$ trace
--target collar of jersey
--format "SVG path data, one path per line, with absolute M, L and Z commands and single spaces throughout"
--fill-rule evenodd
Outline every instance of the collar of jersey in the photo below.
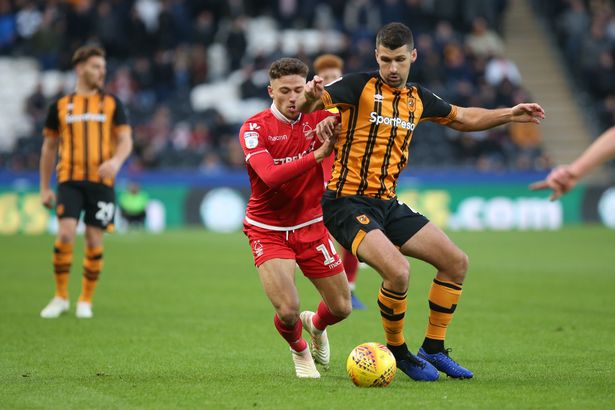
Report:
M 291 125 L 293 125 L 299 122 L 300 121 L 302 117 L 302 112 L 296 120 L 291 120 L 288 118 L 278 110 L 274 103 L 272 103 L 271 108 L 271 110 L 274 115 L 278 120 L 282 121 Z
M 377 75 L 380 80 L 384 86 L 388 87 L 392 92 L 396 92 L 405 93 L 409 92 L 409 86 L 408 82 L 401 88 L 397 88 L 393 87 L 386 83 L 382 76 L 381 76 L 379 71 L 377 71 Z

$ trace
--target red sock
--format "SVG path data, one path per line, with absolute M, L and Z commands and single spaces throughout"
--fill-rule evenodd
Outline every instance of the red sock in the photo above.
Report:
M 344 248 L 342 251 L 342 260 L 343 264 L 347 277 L 349 284 L 353 284 L 355 281 L 358 269 L 358 260 L 356 256 L 355 256 L 349 251 Z
M 320 330 L 325 330 L 326 326 L 332 325 L 344 319 L 340 318 L 332 314 L 325 303 L 322 300 L 319 305 L 316 313 L 313 317 L 313 324 L 316 328 Z
M 302 325 L 300 320 L 297 320 L 294 326 L 290 327 L 286 326 L 279 318 L 276 313 L 274 317 L 274 324 L 276 328 L 280 334 L 289 344 L 292 349 L 297 352 L 301 352 L 307 348 L 307 342 L 301 337 L 302 331 Z

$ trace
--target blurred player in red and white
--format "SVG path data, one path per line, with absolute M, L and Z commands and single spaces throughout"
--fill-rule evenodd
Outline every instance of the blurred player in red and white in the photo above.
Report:
M 331 54 L 322 54 L 314 60 L 313 67 L 315 74 L 322 78 L 324 84 L 328 84 L 340 78 L 343 72 L 343 60 L 338 56 Z M 350 251 L 342 247 L 342 260 L 351 291 L 351 301 L 353 310 L 363 310 L 367 307 L 359 300 L 354 292 L 356 287 L 356 276 L 358 271 L 359 263 L 358 259 Z M 325 179 L 326 184 L 331 177 L 332 170 L 335 156 L 333 154 L 322 161 Z M 340 111 L 335 107 L 328 110 L 336 114 Z
M 342 263 L 337 254 L 330 236 L 323 223 L 320 201 L 324 190 L 322 161 L 330 156 L 339 128 L 323 127 L 318 123 L 336 121 L 336 117 L 325 110 L 309 114 L 301 114 L 296 107 L 296 98 L 303 93 L 309 68 L 297 58 L 282 58 L 272 64 L 269 71 L 270 84 L 268 90 L 273 102 L 271 107 L 249 118 L 241 127 L 239 139 L 244 152 L 251 185 L 251 194 L 247 207 L 243 231 L 248 237 L 262 285 L 275 310 L 274 323 L 277 330 L 290 346 L 297 377 L 317 378 L 321 376 L 314 363 L 329 365 L 330 352 L 325 328 L 346 318 L 351 313 L 350 291 Z M 296 264 L 323 296 L 316 313 L 308 311 L 300 312 L 300 303 L 295 281 L 295 268 Z M 302 335 L 302 325 L 311 336 L 312 353 Z

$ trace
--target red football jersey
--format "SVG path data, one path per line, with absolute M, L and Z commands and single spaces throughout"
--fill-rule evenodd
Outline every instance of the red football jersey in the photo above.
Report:
M 312 152 L 321 145 L 315 133 L 316 125 L 322 120 L 331 114 L 325 111 L 303 114 L 295 121 L 290 121 L 273 106 L 269 109 L 265 110 L 249 118 L 240 129 L 239 140 L 246 156 L 246 165 L 251 185 L 251 193 L 246 212 L 246 223 L 267 229 L 280 230 L 292 230 L 322 220 L 322 213 L 320 201 L 324 190 L 323 179 L 323 167 L 315 162 Z M 275 165 L 265 169 L 263 165 L 267 160 L 269 165 Z M 275 179 L 269 178 L 275 173 Z

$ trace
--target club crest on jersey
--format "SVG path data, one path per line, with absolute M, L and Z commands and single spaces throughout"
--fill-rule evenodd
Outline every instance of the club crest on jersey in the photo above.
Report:
M 310 125 L 310 124 L 306 122 L 304 123 L 303 124 L 303 132 L 306 139 L 312 139 L 314 136 L 314 131 Z
M 252 149 L 258 146 L 258 138 L 259 134 L 256 132 L 252 131 L 248 131 L 244 133 L 244 136 L 245 144 L 248 149 Z
M 414 112 L 416 107 L 416 102 L 414 97 L 409 97 L 408 102 L 408 108 L 410 112 Z
M 257 240 L 253 242 L 253 246 L 254 254 L 258 257 L 262 256 L 264 252 L 263 246 L 260 241 L 261 240 Z
M 366 225 L 369 224 L 370 220 L 365 214 L 363 214 L 356 217 L 356 218 L 360 224 Z

